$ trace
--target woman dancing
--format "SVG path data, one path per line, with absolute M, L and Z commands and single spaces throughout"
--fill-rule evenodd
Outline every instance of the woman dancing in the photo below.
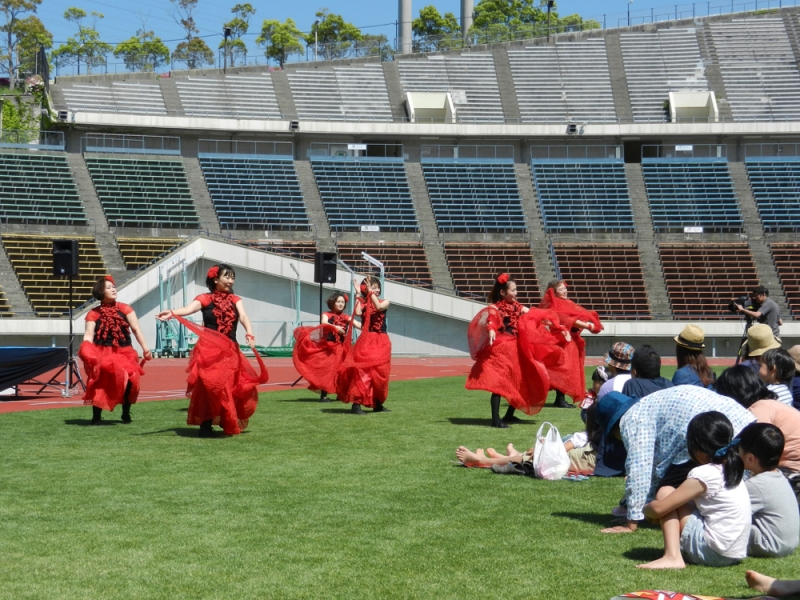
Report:
M 554 406 L 562 408 L 575 406 L 565 402 L 565 395 L 569 396 L 576 402 L 582 400 L 585 390 L 585 373 L 584 368 L 586 343 L 581 337 L 581 331 L 587 330 L 595 334 L 603 330 L 598 314 L 584 308 L 568 299 L 567 284 L 564 280 L 554 280 L 548 284 L 548 289 L 539 305 L 539 309 L 552 310 L 557 313 L 561 325 L 569 329 L 571 334 L 571 340 L 563 342 L 565 360 L 559 367 L 549 369 L 551 389 L 557 390 Z
M 350 348 L 349 344 L 345 344 L 345 338 L 351 327 L 361 328 L 360 324 L 343 312 L 349 299 L 345 293 L 335 292 L 326 300 L 329 311 L 322 314 L 322 325 L 299 327 L 294 330 L 295 344 L 292 356 L 295 368 L 309 383 L 309 390 L 321 390 L 320 398 L 321 402 L 328 402 L 327 394 L 336 392 L 337 374 L 346 354 Z
M 466 389 L 490 391 L 491 397 L 492 428 L 508 428 L 507 423 L 515 419 L 514 414 L 516 407 L 529 414 L 534 414 L 541 409 L 550 386 L 547 368 L 557 366 L 563 359 L 563 353 L 557 344 L 562 340 L 571 338 L 569 334 L 559 323 L 555 312 L 526 308 L 517 302 L 517 285 L 506 272 L 497 277 L 488 298 L 490 306 L 480 311 L 473 319 L 468 328 L 468 339 L 471 355 L 475 362 L 465 384 Z M 501 396 L 509 401 L 509 408 L 501 421 L 499 414 Z
M 131 423 L 130 406 L 137 401 L 140 388 L 140 377 L 144 371 L 132 346 L 131 331 L 142 349 L 145 360 L 151 360 L 152 356 L 142 333 L 135 313 L 129 305 L 116 301 L 117 293 L 115 283 L 110 275 L 98 279 L 92 290 L 92 296 L 102 303 L 87 313 L 84 338 L 78 353 L 84 364 L 87 374 L 87 384 L 84 403 L 93 407 L 91 425 L 101 425 L 101 410 L 113 411 L 117 404 L 122 404 L 122 423 Z
M 198 335 L 198 341 L 192 352 L 188 369 L 187 394 L 190 398 L 187 420 L 188 425 L 200 425 L 199 437 L 214 437 L 213 424 L 221 425 L 224 433 L 230 435 L 238 434 L 247 426 L 249 418 L 254 414 L 258 400 L 257 386 L 268 381 L 268 372 L 255 347 L 255 338 L 241 298 L 233 294 L 235 270 L 227 264 L 218 264 L 208 270 L 206 284 L 210 293 L 199 295 L 186 307 L 161 312 L 155 317 L 163 322 L 174 317 L 182 324 Z M 245 327 L 247 344 L 253 349 L 261 372 L 257 374 L 240 350 L 236 340 L 236 332 L 239 321 Z M 203 327 L 181 318 L 198 312 L 202 313 Z
M 361 335 L 346 356 L 339 371 L 336 386 L 337 398 L 343 402 L 352 404 L 351 412 L 355 414 L 364 414 L 362 406 L 373 408 L 373 412 L 390 412 L 384 406 L 388 393 L 388 386 L 391 367 L 391 342 L 387 333 L 386 316 L 390 304 L 388 300 L 380 299 L 381 287 L 379 279 L 368 277 L 359 285 L 354 281 L 361 293 L 357 300 L 356 315 L 361 317 Z M 346 337 L 345 344 L 349 344 L 350 340 Z

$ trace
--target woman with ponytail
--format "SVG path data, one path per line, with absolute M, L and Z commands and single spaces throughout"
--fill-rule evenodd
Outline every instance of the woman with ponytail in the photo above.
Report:
M 734 438 L 734 429 L 730 420 L 721 412 L 711 411 L 698 414 L 689 422 L 686 439 L 689 456 L 698 465 L 689 472 L 686 480 L 677 489 L 666 485 L 658 490 L 655 501 L 645 505 L 643 512 L 647 518 L 660 521 L 665 544 L 664 557 L 637 567 L 649 569 L 680 569 L 685 567 L 685 562 L 710 566 L 726 566 L 738 563 L 746 557 L 751 525 L 751 510 L 749 494 L 742 480 L 744 467 L 738 451 L 739 438 Z
M 268 372 L 255 347 L 255 338 L 241 298 L 233 294 L 235 271 L 228 264 L 216 264 L 208 270 L 206 281 L 209 293 L 201 294 L 185 307 L 161 312 L 155 317 L 163 322 L 173 318 L 198 335 L 198 341 L 192 352 L 188 369 L 187 394 L 190 398 L 186 424 L 200 426 L 199 437 L 214 437 L 213 424 L 221 426 L 225 434 L 232 435 L 239 434 L 255 411 L 258 400 L 257 386 L 268 381 Z M 241 322 L 246 332 L 246 342 L 253 350 L 259 365 L 260 373 L 256 372 L 239 349 L 236 339 L 237 326 Z M 202 312 L 203 326 L 198 326 L 182 317 Z
M 97 279 L 91 294 L 102 303 L 87 313 L 84 338 L 78 353 L 83 362 L 87 375 L 87 383 L 84 403 L 93 407 L 92 425 L 101 425 L 101 410 L 113 411 L 117 404 L 122 404 L 122 423 L 131 423 L 130 406 L 137 402 L 140 386 L 140 376 L 144 374 L 143 362 L 153 358 L 142 333 L 135 313 L 129 305 L 116 301 L 117 293 L 114 280 L 110 275 Z M 140 365 L 137 353 L 132 347 L 131 332 L 142 349 L 144 359 Z
M 490 391 L 491 398 L 492 427 L 505 428 L 516 419 L 514 413 L 517 408 L 529 414 L 537 414 L 543 405 L 550 386 L 547 368 L 554 368 L 563 361 L 563 353 L 558 344 L 570 338 L 569 332 L 559 324 L 558 316 L 554 312 L 524 307 L 517 300 L 517 285 L 508 273 L 502 273 L 496 279 L 488 298 L 489 305 L 474 317 L 468 328 L 468 340 L 471 356 L 475 361 L 465 385 L 466 389 Z M 499 414 L 501 396 L 507 399 L 509 407 L 502 421 Z

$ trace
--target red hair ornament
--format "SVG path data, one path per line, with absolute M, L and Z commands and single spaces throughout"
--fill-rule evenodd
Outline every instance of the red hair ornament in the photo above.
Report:
M 509 273 L 504 273 L 497 277 L 497 281 L 500 285 L 504 285 L 508 282 L 510 278 L 508 274 Z
M 215 279 L 218 277 L 219 273 L 219 266 L 216 265 L 209 269 L 207 273 L 207 277 L 211 279 Z

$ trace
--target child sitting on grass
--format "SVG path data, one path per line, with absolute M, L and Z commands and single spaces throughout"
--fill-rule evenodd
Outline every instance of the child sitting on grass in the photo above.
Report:
M 748 556 L 773 557 L 782 557 L 791 554 L 797 547 L 800 540 L 800 515 L 794 492 L 785 476 L 777 467 L 784 448 L 784 437 L 780 429 L 769 423 L 752 423 L 744 428 L 740 433 L 739 453 L 745 468 L 754 475 L 744 483 L 750 497 L 752 512 L 752 520 L 748 548 Z
M 736 449 L 737 439 L 733 439 L 734 429 L 729 419 L 722 412 L 712 411 L 696 415 L 689 423 L 686 436 L 687 448 L 691 459 L 700 465 L 690 471 L 686 480 L 677 489 L 670 486 L 661 487 L 657 493 L 656 500 L 645 505 L 643 511 L 647 518 L 660 520 L 665 546 L 663 558 L 636 567 L 650 569 L 680 569 L 685 567 L 685 562 L 710 566 L 725 566 L 737 563 L 746 557 L 750 532 L 751 516 L 750 502 L 747 490 L 742 482 L 743 463 Z
M 795 364 L 790 354 L 781 348 L 775 348 L 766 351 L 760 358 L 759 362 L 760 364 L 758 373 L 760 378 L 766 383 L 769 390 L 774 392 L 778 397 L 778 401 L 791 406 L 793 399 L 791 388 L 795 372 Z

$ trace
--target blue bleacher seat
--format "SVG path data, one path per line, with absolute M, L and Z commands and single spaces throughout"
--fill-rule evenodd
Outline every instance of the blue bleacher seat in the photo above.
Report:
M 800 226 L 800 157 L 796 157 L 790 160 L 761 159 L 757 160 L 748 159 L 745 164 L 754 196 L 764 228 L 767 232 L 788 232 L 797 231 Z

